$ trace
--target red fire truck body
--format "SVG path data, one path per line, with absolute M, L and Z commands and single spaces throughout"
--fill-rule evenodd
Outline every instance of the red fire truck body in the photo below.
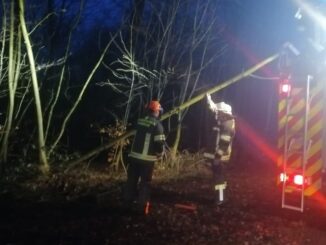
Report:
M 280 93 L 278 105 L 278 143 L 279 155 L 278 164 L 280 171 L 279 181 L 282 187 L 282 207 L 300 211 L 304 211 L 304 203 L 307 198 L 322 200 L 324 196 L 324 191 L 323 184 L 326 180 L 324 179 L 326 142 L 325 131 L 326 121 L 325 110 L 326 106 L 325 93 L 325 82 L 309 75 L 303 81 L 299 82 L 284 80 L 280 85 Z

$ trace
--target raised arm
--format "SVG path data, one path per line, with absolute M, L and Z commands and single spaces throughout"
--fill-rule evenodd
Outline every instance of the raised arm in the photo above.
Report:
M 208 106 L 209 104 L 209 109 L 214 112 L 216 113 L 218 110 L 217 106 L 216 105 L 211 98 L 211 95 L 210 94 L 206 94 L 207 100 Z

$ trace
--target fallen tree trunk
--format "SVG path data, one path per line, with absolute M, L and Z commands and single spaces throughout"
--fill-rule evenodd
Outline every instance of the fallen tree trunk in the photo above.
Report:
M 205 98 L 206 94 L 211 94 L 219 91 L 237 82 L 246 77 L 247 77 L 261 68 L 272 62 L 278 58 L 279 54 L 277 53 L 267 58 L 254 66 L 227 80 L 212 88 L 207 90 L 187 101 L 181 105 L 177 107 L 162 115 L 161 119 L 162 121 L 183 110 L 191 106 L 196 103 Z M 128 138 L 135 134 L 135 129 L 127 132 L 121 136 L 108 143 L 97 148 L 89 152 L 77 159 L 66 163 L 71 167 L 84 161 L 92 157 L 101 152 L 110 148 L 115 145 L 119 142 Z

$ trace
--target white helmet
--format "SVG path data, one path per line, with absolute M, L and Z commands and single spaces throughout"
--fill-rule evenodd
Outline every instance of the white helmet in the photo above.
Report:
M 232 107 L 224 102 L 219 102 L 221 103 L 216 103 L 216 106 L 217 110 L 228 114 L 232 115 Z

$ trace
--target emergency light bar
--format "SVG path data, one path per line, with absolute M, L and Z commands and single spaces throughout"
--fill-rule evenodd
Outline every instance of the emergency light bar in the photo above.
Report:
M 289 175 L 284 173 L 280 173 L 279 180 L 280 178 L 280 182 L 289 182 L 289 184 L 292 184 L 300 186 L 304 184 L 309 185 L 310 183 L 310 178 L 303 177 L 303 176 L 299 174 Z
M 286 80 L 282 80 L 280 83 L 279 87 L 279 91 L 280 95 L 287 96 L 289 96 L 291 91 L 291 85 L 289 81 L 290 80 L 284 79 Z
M 289 84 L 282 84 L 281 87 L 281 92 L 285 94 L 289 93 L 291 89 L 291 85 Z
M 285 175 L 287 174 L 281 173 L 280 176 L 280 181 L 283 182 L 288 180 L 288 176 Z
M 304 179 L 302 175 L 295 175 L 293 179 L 293 183 L 297 185 L 303 185 L 304 181 L 303 183 L 303 179 Z

